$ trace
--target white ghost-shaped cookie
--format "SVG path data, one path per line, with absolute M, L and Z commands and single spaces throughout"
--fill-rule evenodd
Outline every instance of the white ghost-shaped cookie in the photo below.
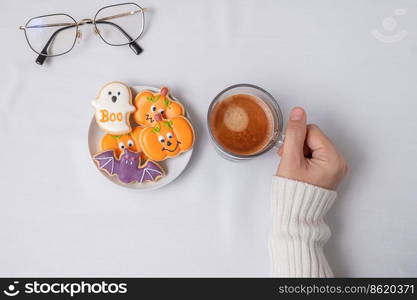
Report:
M 95 116 L 97 124 L 105 131 L 110 134 L 117 135 L 125 134 L 131 131 L 129 119 L 129 114 L 136 109 L 132 104 L 132 96 L 130 88 L 121 82 L 112 82 L 107 84 L 101 89 L 97 98 L 91 103 L 95 109 Z

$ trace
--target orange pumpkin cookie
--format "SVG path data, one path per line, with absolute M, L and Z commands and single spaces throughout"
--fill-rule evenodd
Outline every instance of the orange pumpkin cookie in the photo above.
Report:
M 184 116 L 178 116 L 168 120 L 158 120 L 154 127 L 147 127 L 142 130 L 139 135 L 139 143 L 142 150 L 146 156 L 155 161 L 161 161 L 167 158 L 175 157 L 181 153 L 190 150 L 193 145 L 195 137 L 194 130 L 190 122 Z
M 100 144 L 100 152 L 108 150 L 114 150 L 115 156 L 118 159 L 122 153 L 126 149 L 135 152 L 140 152 L 142 153 L 141 157 L 143 161 L 146 157 L 143 152 L 139 144 L 139 135 L 142 130 L 140 127 L 136 127 L 133 131 L 129 133 L 124 135 L 118 136 L 107 134 L 101 139 Z
M 171 119 L 175 117 L 184 115 L 184 107 L 178 102 L 171 99 L 168 95 L 168 91 L 169 91 L 167 87 L 162 87 L 159 93 L 154 93 L 147 90 L 143 91 L 136 96 L 134 100 L 134 104 L 136 108 L 134 115 L 135 120 L 139 125 L 152 126 L 159 122 L 155 120 L 155 114 L 161 114 L 164 119 Z

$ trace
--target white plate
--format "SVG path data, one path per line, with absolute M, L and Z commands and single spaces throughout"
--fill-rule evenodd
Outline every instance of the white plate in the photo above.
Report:
M 99 145 L 101 139 L 105 134 L 105 132 L 101 130 L 97 124 L 93 114 L 89 129 L 88 138 L 88 142 L 90 155 L 95 166 L 106 178 L 114 183 L 124 187 L 141 190 L 152 190 L 160 188 L 168 184 L 178 177 L 185 169 L 192 156 L 193 149 L 182 153 L 176 157 L 167 159 L 157 163 L 165 170 L 165 176 L 155 182 L 151 182 L 126 184 L 121 183 L 117 178 L 117 176 L 111 176 L 98 168 L 96 163 L 92 157 L 100 152 Z M 159 88 L 144 86 L 132 86 L 133 99 L 141 90 L 149 90 L 153 92 L 156 92 L 160 90 Z M 173 100 L 178 101 L 174 96 L 169 95 Z M 191 121 L 188 113 L 186 111 L 186 117 Z

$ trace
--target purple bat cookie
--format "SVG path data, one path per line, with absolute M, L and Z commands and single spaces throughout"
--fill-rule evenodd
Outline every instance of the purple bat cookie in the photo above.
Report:
M 93 157 L 98 164 L 99 168 L 106 171 L 110 175 L 117 175 L 120 181 L 127 184 L 136 181 L 140 183 L 148 181 L 156 181 L 160 177 L 164 176 L 164 171 L 158 164 L 148 159 L 143 166 L 140 166 L 141 161 L 139 153 L 133 152 L 125 149 L 119 160 L 116 158 L 112 149 L 98 154 Z

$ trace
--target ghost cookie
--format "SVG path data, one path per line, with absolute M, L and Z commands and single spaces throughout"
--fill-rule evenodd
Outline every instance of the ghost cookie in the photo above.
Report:
M 139 143 L 142 150 L 146 156 L 155 161 L 160 161 L 177 156 L 181 153 L 192 149 L 194 143 L 195 135 L 194 130 L 190 122 L 184 116 L 178 116 L 171 119 L 164 120 L 158 113 L 156 116 L 156 125 L 152 127 L 147 127 L 142 130 L 139 135 Z
M 184 108 L 181 103 L 170 98 L 168 94 L 169 91 L 167 87 L 161 87 L 160 92 L 154 93 L 148 90 L 145 90 L 141 92 L 135 97 L 134 104 L 136 108 L 136 112 L 134 114 L 134 118 L 137 123 L 141 125 L 148 126 L 152 126 L 156 124 L 155 115 L 159 114 L 165 119 L 170 119 L 175 117 L 184 115 Z
M 131 112 L 135 111 L 135 108 L 132 104 L 132 96 L 130 88 L 121 82 L 112 82 L 107 84 L 101 89 L 97 98 L 91 103 L 95 109 L 95 116 L 97 124 L 106 132 L 113 135 L 120 135 L 129 133 L 131 130 L 129 118 Z

